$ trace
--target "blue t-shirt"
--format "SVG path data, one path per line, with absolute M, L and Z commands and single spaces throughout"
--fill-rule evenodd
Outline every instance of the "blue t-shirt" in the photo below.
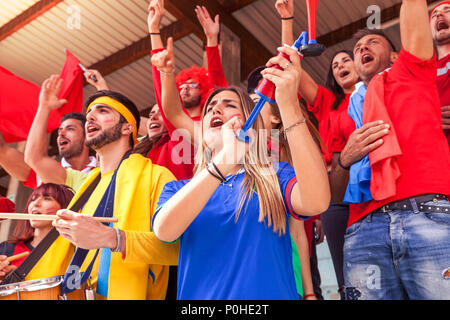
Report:
M 178 300 L 271 300 L 298 299 L 292 261 L 292 248 L 288 224 L 286 218 L 286 233 L 280 236 L 267 226 L 267 222 L 258 222 L 259 212 L 259 203 L 257 195 L 253 192 L 236 222 L 236 211 L 240 202 L 241 184 L 244 176 L 243 172 L 235 176 L 228 176 L 229 180 L 218 187 L 203 209 L 180 237 L 177 295 Z M 296 181 L 294 169 L 286 163 L 280 162 L 277 175 L 287 210 L 293 213 L 289 200 L 292 188 Z M 162 207 L 174 194 L 191 180 L 173 181 L 166 184 L 159 198 L 158 208 Z

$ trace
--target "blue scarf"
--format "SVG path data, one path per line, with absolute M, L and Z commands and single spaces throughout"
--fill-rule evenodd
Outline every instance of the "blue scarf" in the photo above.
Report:
M 369 157 L 367 155 L 359 161 L 355 163 L 350 167 L 349 180 L 344 199 L 344 203 L 360 203 L 373 200 L 370 190 L 370 186 L 371 174 Z M 362 117 L 364 100 L 367 89 L 367 87 L 361 82 L 356 85 L 356 90 L 351 94 L 348 110 L 348 114 L 354 120 L 357 130 L 363 126 L 363 115 Z

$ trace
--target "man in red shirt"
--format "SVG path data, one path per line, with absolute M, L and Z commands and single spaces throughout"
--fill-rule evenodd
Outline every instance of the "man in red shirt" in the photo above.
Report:
M 332 180 L 347 183 L 349 167 L 367 155 L 380 154 L 389 155 L 391 151 L 386 142 L 396 139 L 402 154 L 388 158 L 389 163 L 394 164 L 400 173 L 394 180 L 395 194 L 386 198 L 379 198 L 361 203 L 350 204 L 350 215 L 344 243 L 344 273 L 347 299 L 450 299 L 450 283 L 442 276 L 450 264 L 450 214 L 450 203 L 447 198 L 450 193 L 450 155 L 447 141 L 442 131 L 439 95 L 436 88 L 436 61 L 434 57 L 432 37 L 429 27 L 427 4 L 425 0 L 403 0 L 400 17 L 402 48 L 394 64 L 393 50 L 387 37 L 379 30 L 364 30 L 355 35 L 357 42 L 354 48 L 355 64 L 363 84 L 368 88 L 364 98 L 364 110 L 370 109 L 372 113 L 387 114 L 388 119 L 383 122 L 378 119 L 367 119 L 361 128 L 352 133 L 338 159 L 338 165 L 333 167 Z M 371 159 L 372 188 L 373 176 L 379 174 L 373 166 Z M 386 180 L 393 179 L 387 170 Z M 377 95 L 384 99 L 372 99 Z M 367 106 L 370 101 L 378 102 Z
M 10 176 L 22 182 L 26 186 L 33 189 L 39 186 L 42 182 L 51 183 L 65 184 L 66 178 L 66 168 L 70 168 L 88 173 L 91 170 L 97 165 L 95 157 L 89 157 L 89 150 L 84 144 L 84 129 L 85 115 L 78 113 L 72 113 L 63 116 L 58 133 L 58 137 L 57 141 L 59 154 L 61 157 L 61 163 L 59 163 L 47 154 L 47 135 L 45 131 L 41 136 L 41 141 L 45 143 L 43 150 L 43 155 L 39 157 L 39 161 L 50 163 L 47 170 L 42 171 L 38 169 L 39 176 L 35 173 L 25 161 L 23 153 L 5 143 L 2 135 L 0 132 L 0 164 Z
M 434 42 L 436 46 L 439 59 L 437 63 L 437 84 L 441 102 L 441 115 L 443 128 L 449 144 L 450 146 L 450 1 L 443 1 L 434 7 L 431 12 L 430 17 L 430 25 Z

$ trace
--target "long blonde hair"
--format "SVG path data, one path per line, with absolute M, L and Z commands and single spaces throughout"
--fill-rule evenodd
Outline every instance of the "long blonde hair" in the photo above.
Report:
M 267 150 L 267 142 L 262 133 L 264 128 L 263 121 L 259 115 L 252 127 L 255 131 L 255 142 L 251 148 L 251 152 L 247 152 L 244 163 L 245 172 L 240 196 L 240 200 L 237 208 L 235 220 L 237 221 L 242 210 L 247 207 L 249 198 L 255 191 L 259 201 L 259 215 L 258 222 L 267 221 L 267 225 L 280 235 L 284 234 L 286 230 L 286 209 L 275 169 L 269 158 Z M 212 157 L 212 153 L 204 141 L 203 136 L 203 120 L 206 113 L 207 107 L 215 95 L 223 91 L 230 91 L 236 93 L 240 100 L 243 112 L 244 121 L 248 118 L 251 112 L 254 107 L 254 103 L 245 91 L 238 87 L 230 86 L 231 87 L 217 89 L 209 96 L 202 111 L 201 130 L 201 137 L 196 158 L 195 176 L 204 169 Z

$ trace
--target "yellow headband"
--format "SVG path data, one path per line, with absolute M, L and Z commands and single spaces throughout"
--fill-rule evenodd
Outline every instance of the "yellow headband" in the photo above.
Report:
M 135 145 L 139 143 L 139 141 L 137 138 L 137 132 L 138 130 L 136 120 L 135 118 L 128 108 L 127 108 L 121 103 L 116 100 L 106 96 L 102 96 L 94 100 L 88 107 L 86 113 L 89 112 L 90 109 L 93 105 L 100 104 L 110 107 L 120 113 L 125 119 L 128 123 L 133 124 L 134 127 L 133 132 L 133 138 Z

